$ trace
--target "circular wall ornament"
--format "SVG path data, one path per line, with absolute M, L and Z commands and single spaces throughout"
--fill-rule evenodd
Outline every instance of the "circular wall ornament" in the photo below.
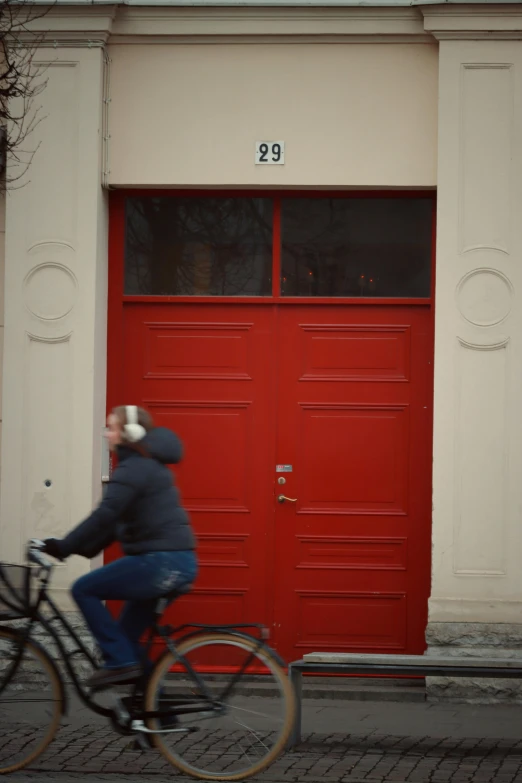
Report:
M 24 290 L 26 307 L 36 317 L 45 321 L 59 320 L 69 314 L 75 305 L 78 287 L 76 277 L 68 268 L 58 263 L 48 262 L 39 265 L 32 269 L 26 277 L 24 283 Z
M 483 327 L 493 326 L 503 321 L 509 314 L 511 310 L 513 290 L 512 285 L 506 276 L 494 269 L 483 268 L 474 270 L 463 277 L 457 287 L 457 305 L 462 316 L 471 324 Z

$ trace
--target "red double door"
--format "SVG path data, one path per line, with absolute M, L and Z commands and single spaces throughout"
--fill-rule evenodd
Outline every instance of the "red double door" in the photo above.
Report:
M 177 622 L 229 623 L 260 622 L 272 628 L 272 643 L 288 661 L 312 651 L 346 651 L 419 652 L 423 650 L 430 574 L 431 374 L 432 348 L 430 306 L 380 306 L 272 304 L 129 303 L 124 305 L 122 387 L 127 398 L 148 407 L 157 423 L 174 429 L 184 441 L 185 459 L 175 471 L 185 505 L 191 515 L 199 540 L 200 573 L 194 592 L 171 610 Z

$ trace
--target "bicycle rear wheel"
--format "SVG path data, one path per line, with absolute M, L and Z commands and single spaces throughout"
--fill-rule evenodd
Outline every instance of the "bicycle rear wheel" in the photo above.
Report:
M 146 694 L 146 711 L 167 711 L 171 700 L 172 715 L 148 720 L 149 728 L 156 731 L 176 727 L 187 732 L 158 733 L 153 736 L 154 743 L 168 761 L 183 772 L 200 779 L 230 781 L 242 780 L 261 771 L 271 764 L 284 749 L 294 722 L 295 706 L 293 689 L 284 671 L 269 649 L 263 646 L 257 650 L 255 640 L 224 633 L 203 633 L 181 642 L 178 651 L 202 679 L 215 704 L 222 706 L 213 711 L 208 701 L 201 697 L 199 712 L 191 714 L 176 714 L 174 703 L 184 697 L 196 700 L 202 696 L 195 681 L 185 671 L 182 675 L 169 674 L 176 661 L 170 652 L 161 658 L 152 674 Z M 227 688 L 247 661 L 248 666 L 227 695 Z
M 10 773 L 23 768 L 33 761 L 46 749 L 58 730 L 63 710 L 63 687 L 55 666 L 43 648 L 29 640 L 24 642 L 21 634 L 14 629 L 0 628 L 0 774 Z M 22 643 L 24 645 L 22 659 L 18 660 Z

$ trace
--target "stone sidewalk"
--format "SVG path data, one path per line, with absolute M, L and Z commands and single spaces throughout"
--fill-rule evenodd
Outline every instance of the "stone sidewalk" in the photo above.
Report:
M 305 700 L 303 715 L 303 741 L 295 750 L 284 755 L 256 780 L 273 783 L 426 783 L 522 783 L 522 706 L 481 706 L 415 703 L 366 702 L 321 700 Z M 138 783 L 163 783 L 174 776 L 182 783 L 190 779 L 176 773 L 156 751 L 138 752 L 128 749 L 128 740 L 112 733 L 104 723 L 76 705 L 72 714 L 47 752 L 31 769 L 10 775 L 6 780 L 26 783 L 39 780 L 70 781 L 79 779 L 88 783 L 128 781 Z

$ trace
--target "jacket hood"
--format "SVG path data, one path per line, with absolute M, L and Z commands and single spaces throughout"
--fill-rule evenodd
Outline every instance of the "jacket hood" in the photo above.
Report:
M 144 439 L 141 442 L 152 458 L 165 465 L 175 464 L 181 461 L 183 454 L 183 449 L 181 441 L 175 433 L 168 429 L 163 427 L 156 427 L 148 432 Z

